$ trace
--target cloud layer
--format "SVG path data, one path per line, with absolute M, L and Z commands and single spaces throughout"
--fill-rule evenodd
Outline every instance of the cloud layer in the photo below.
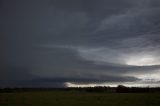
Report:
M 12 86 L 39 87 L 39 86 L 48 87 L 64 87 L 66 82 L 79 83 L 101 83 L 116 82 L 123 83 L 128 82 L 145 84 L 154 83 L 159 84 L 160 78 L 158 77 L 160 74 L 160 42 L 160 2 L 156 0 L 103 0 L 99 1 L 95 0 L 90 1 L 90 0 L 35 0 L 36 1 L 26 0 L 23 1 L 19 0 L 1 0 L 0 7 L 0 31 L 2 38 L 0 49 L 2 51 L 0 54 L 1 62 L 0 71 L 0 87 Z

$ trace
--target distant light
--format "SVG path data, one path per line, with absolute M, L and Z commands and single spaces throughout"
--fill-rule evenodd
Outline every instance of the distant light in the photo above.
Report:
M 83 84 L 74 83 L 70 82 L 66 82 L 66 87 L 91 87 L 102 86 L 102 87 L 104 86 L 109 87 L 107 86 L 112 87 L 117 87 L 119 85 L 123 85 L 129 87 L 149 87 L 147 86 L 152 87 L 160 87 L 159 83 L 155 83 L 151 82 L 153 83 L 149 82 L 140 81 L 138 82 L 118 82 L 106 83 L 108 82 L 104 83 L 97 83 Z
M 160 80 L 160 72 L 158 73 L 159 72 L 155 73 L 150 74 L 152 73 L 149 74 L 145 74 L 139 75 L 136 77 L 138 78 L 145 82 L 159 82 Z
M 126 64 L 128 65 L 141 66 L 149 66 L 156 65 L 160 65 L 160 62 L 158 61 L 157 60 L 155 57 L 148 55 L 150 56 L 145 55 L 143 56 L 132 56 L 127 58 L 126 60 Z

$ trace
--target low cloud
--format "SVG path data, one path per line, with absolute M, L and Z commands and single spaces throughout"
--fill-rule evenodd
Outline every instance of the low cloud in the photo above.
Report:
M 89 83 L 98 82 L 117 82 L 118 80 L 124 83 L 127 82 L 137 82 L 137 79 L 142 85 L 143 80 L 147 80 L 146 76 L 154 82 L 158 82 L 159 78 L 160 60 L 159 50 L 160 48 L 160 36 L 159 38 L 160 30 L 160 2 L 156 0 L 111 0 L 103 0 L 99 1 L 95 0 L 76 0 L 78 1 L 71 0 L 67 1 L 63 0 L 39 0 L 41 1 L 2 0 L 0 4 L 0 15 L 1 29 L 0 29 L 3 41 L 2 43 L 3 47 L 0 47 L 1 52 L 0 57 L 4 57 L 0 61 L 1 65 L 0 80 L 2 86 L 12 85 L 19 86 L 17 85 L 30 86 L 47 86 L 51 85 L 60 86 L 64 86 L 66 82 L 77 82 L 81 83 L 85 82 Z

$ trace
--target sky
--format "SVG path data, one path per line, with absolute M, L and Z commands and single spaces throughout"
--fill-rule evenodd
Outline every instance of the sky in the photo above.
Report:
M 0 0 L 0 77 L 0 87 L 55 87 L 98 86 L 116 86 L 120 84 L 128 86 L 160 86 L 160 1 L 156 0 Z

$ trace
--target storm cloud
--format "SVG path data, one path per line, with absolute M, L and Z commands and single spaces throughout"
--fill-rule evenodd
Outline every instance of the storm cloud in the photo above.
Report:
M 74 83 L 78 84 L 87 83 L 118 83 L 122 84 L 128 82 L 136 85 L 136 83 L 146 84 L 155 83 L 158 85 L 160 80 L 160 25 L 160 2 L 156 0 L 99 0 L 55 0 L 1 0 L 0 3 L 0 59 L 0 87 L 62 87 L 66 86 L 66 83 Z

